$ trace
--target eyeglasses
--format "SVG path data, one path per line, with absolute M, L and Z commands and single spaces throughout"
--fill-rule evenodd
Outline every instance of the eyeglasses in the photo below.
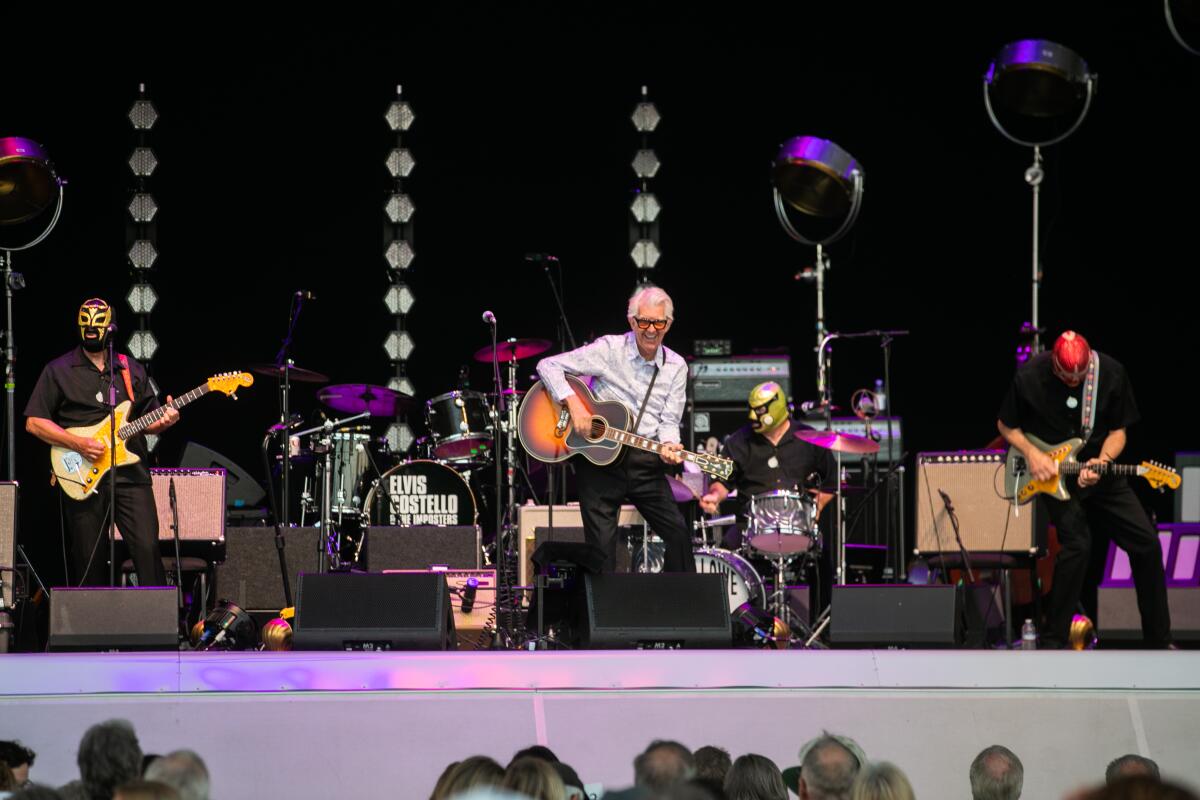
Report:
M 657 330 L 662 331 L 668 324 L 669 320 L 663 319 L 656 319 L 652 320 L 638 317 L 635 321 L 639 329 L 645 330 L 652 326 Z

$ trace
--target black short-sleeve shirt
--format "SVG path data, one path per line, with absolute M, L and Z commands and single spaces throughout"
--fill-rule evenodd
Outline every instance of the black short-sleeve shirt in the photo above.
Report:
M 92 425 L 108 417 L 108 372 L 99 370 L 87 357 L 80 345 L 47 364 L 34 387 L 24 411 L 25 416 L 49 419 L 64 428 Z M 159 402 L 151 390 L 143 366 L 131 357 L 126 357 L 135 398 L 128 419 L 134 419 L 159 407 Z M 117 468 L 119 482 L 134 483 L 151 483 L 147 464 L 148 454 L 144 436 L 138 435 L 128 442 L 128 449 L 140 457 L 137 463 Z M 115 374 L 117 404 L 129 399 L 120 369 Z
M 722 454 L 734 460 L 734 469 L 729 480 L 716 479 L 730 490 L 737 489 L 737 515 L 742 517 L 751 497 L 760 493 L 779 490 L 793 490 L 806 484 L 814 472 L 820 477 L 815 480 L 832 492 L 836 487 L 836 462 L 831 451 L 813 445 L 794 436 L 794 432 L 801 426 L 793 420 L 790 428 L 775 446 L 763 434 L 754 431 L 750 425 L 744 426 L 728 436 L 722 446 Z
M 1053 374 L 1052 353 L 1044 352 L 1035 356 L 1017 370 L 1012 383 L 1002 402 L 998 416 L 1004 425 L 1036 436 L 1051 445 L 1081 435 L 1083 386 L 1069 387 Z M 1130 382 L 1121 363 L 1100 352 L 1096 416 L 1091 437 L 1077 457 L 1081 462 L 1096 457 L 1104 440 L 1111 431 L 1128 427 L 1140 419 Z

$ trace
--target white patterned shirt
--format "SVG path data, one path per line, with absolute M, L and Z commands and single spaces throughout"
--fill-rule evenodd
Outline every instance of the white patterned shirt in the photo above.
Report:
M 634 334 L 631 330 L 623 335 L 607 335 L 572 351 L 543 359 L 537 364 L 537 372 L 556 401 L 563 402 L 573 392 L 563 377 L 564 373 L 595 377 L 591 389 L 598 399 L 620 401 L 629 409 L 631 426 L 636 417 L 657 363 L 659 372 L 636 433 L 665 443 L 681 441 L 680 426 L 686 398 L 687 363 L 679 354 L 660 344 L 654 363 L 644 359 L 638 349 Z

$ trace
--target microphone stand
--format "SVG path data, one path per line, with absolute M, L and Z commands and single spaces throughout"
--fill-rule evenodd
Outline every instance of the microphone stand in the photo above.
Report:
M 178 610 L 183 612 L 184 606 L 182 587 L 183 575 L 180 548 L 179 517 L 176 491 L 173 476 L 169 480 L 169 501 L 172 520 L 171 526 L 173 534 L 176 574 Z
M 294 292 L 290 303 L 287 331 L 275 361 L 280 372 L 281 412 L 279 430 L 282 441 L 281 449 L 282 461 L 281 486 L 282 502 L 277 498 L 273 504 L 275 516 L 275 544 L 279 557 L 286 607 L 293 605 L 286 563 L 284 531 L 290 527 L 289 514 L 290 489 L 289 484 L 290 462 L 290 369 L 292 365 L 289 352 L 295 327 L 303 307 L 303 293 Z M 271 475 L 268 468 L 268 480 Z
M 493 649 L 501 649 L 504 644 L 504 630 L 511 627 L 511 619 L 506 627 L 502 615 L 508 614 L 507 567 L 509 563 L 504 526 L 503 498 L 503 476 L 506 447 L 493 446 L 492 450 L 495 457 L 495 520 L 496 551 L 498 563 L 496 593 L 495 600 L 497 607 L 495 630 L 493 634 Z M 498 446 L 502 426 L 507 427 L 507 404 L 500 375 L 498 352 L 498 333 L 496 320 L 493 314 L 488 322 L 492 341 L 492 359 L 493 385 L 497 399 L 496 420 L 494 427 L 494 440 Z
M 559 343 L 560 351 L 566 351 L 568 343 L 571 350 L 577 349 L 577 344 L 565 310 L 565 306 L 561 283 L 561 274 L 557 284 L 551 271 L 551 264 L 561 265 L 557 258 L 547 257 L 542 262 L 544 271 L 555 299 L 559 317 Z M 548 515 L 547 523 L 552 537 L 553 531 L 553 506 L 557 502 L 554 476 L 559 468 L 559 465 L 547 465 L 549 486 Z M 565 472 L 566 464 L 561 466 L 564 471 L 562 485 L 565 492 Z
M 116 396 L 114 340 L 115 326 L 110 326 L 107 336 L 107 350 L 109 386 L 108 398 L 109 412 L 109 447 L 108 456 L 110 463 L 109 476 L 110 508 L 108 532 L 110 579 L 110 587 L 116 587 L 115 546 L 117 501 L 116 486 Z M 143 585 L 143 580 L 151 576 L 139 576 L 139 585 Z M 129 397 L 131 408 L 133 398 Z
M 953 529 L 961 557 L 962 556 L 964 565 L 967 575 L 968 583 L 975 584 L 975 578 L 970 564 L 968 552 L 961 538 L 959 521 L 952 504 L 949 496 L 943 491 L 939 489 L 939 493 L 941 497 Z

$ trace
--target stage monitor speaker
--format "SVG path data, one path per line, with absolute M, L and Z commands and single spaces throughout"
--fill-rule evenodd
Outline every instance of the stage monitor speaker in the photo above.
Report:
M 216 567 L 216 582 L 213 593 L 216 598 L 228 600 L 248 611 L 272 611 L 278 613 L 285 605 L 285 601 L 273 527 L 232 527 L 227 530 L 225 561 Z M 289 570 L 291 590 L 295 598 L 300 573 L 318 570 L 318 529 L 305 527 L 285 530 L 284 538 L 286 559 Z
M 916 552 L 931 554 L 959 551 L 953 527 L 938 491 L 944 491 L 949 498 L 957 516 L 963 545 L 968 552 L 1030 554 L 1039 549 L 1037 531 L 1043 527 L 1034 520 L 1036 503 L 1018 507 L 1003 498 L 1003 476 L 1004 450 L 983 450 L 942 453 L 918 453 L 917 460 L 916 517 L 917 521 Z
M 732 645 L 732 629 L 726 576 L 715 573 L 620 573 L 585 576 L 585 607 L 581 643 L 585 647 L 595 649 L 636 648 L 640 649 L 727 648 Z
M 176 589 L 172 587 L 118 588 L 53 588 L 50 592 L 50 627 L 48 647 L 49 651 L 120 651 L 177 650 L 179 643 L 179 620 Z
M 456 636 L 445 574 L 440 572 L 417 573 L 338 573 L 301 575 L 298 589 L 293 644 L 295 650 L 437 650 L 456 649 Z
M 830 642 L 836 647 L 953 647 L 962 642 L 962 617 L 961 592 L 957 586 L 947 585 L 918 586 L 898 584 L 894 585 L 845 585 L 832 587 Z
M 480 529 L 476 526 L 417 526 L 409 527 L 371 526 L 366 531 L 360 561 L 369 571 L 380 572 L 394 570 L 426 570 L 440 566 L 458 570 L 479 568 L 481 555 Z
M 1136 591 L 1133 587 L 1109 587 L 1101 586 L 1098 590 L 1098 602 L 1096 632 L 1102 646 L 1105 641 L 1131 642 L 1142 640 L 1141 617 L 1137 606 Z M 1171 632 L 1175 641 L 1183 643 L 1200 643 L 1200 586 L 1169 586 L 1166 591 L 1171 623 Z
M 0 482 L 0 609 L 11 609 L 15 601 L 14 591 L 16 554 L 18 484 L 14 482 Z
M 262 487 L 247 471 L 225 456 L 211 449 L 190 441 L 185 446 L 180 462 L 180 468 L 191 468 L 208 469 L 219 468 L 225 470 L 225 500 L 230 508 L 254 507 L 265 498 L 266 492 Z

